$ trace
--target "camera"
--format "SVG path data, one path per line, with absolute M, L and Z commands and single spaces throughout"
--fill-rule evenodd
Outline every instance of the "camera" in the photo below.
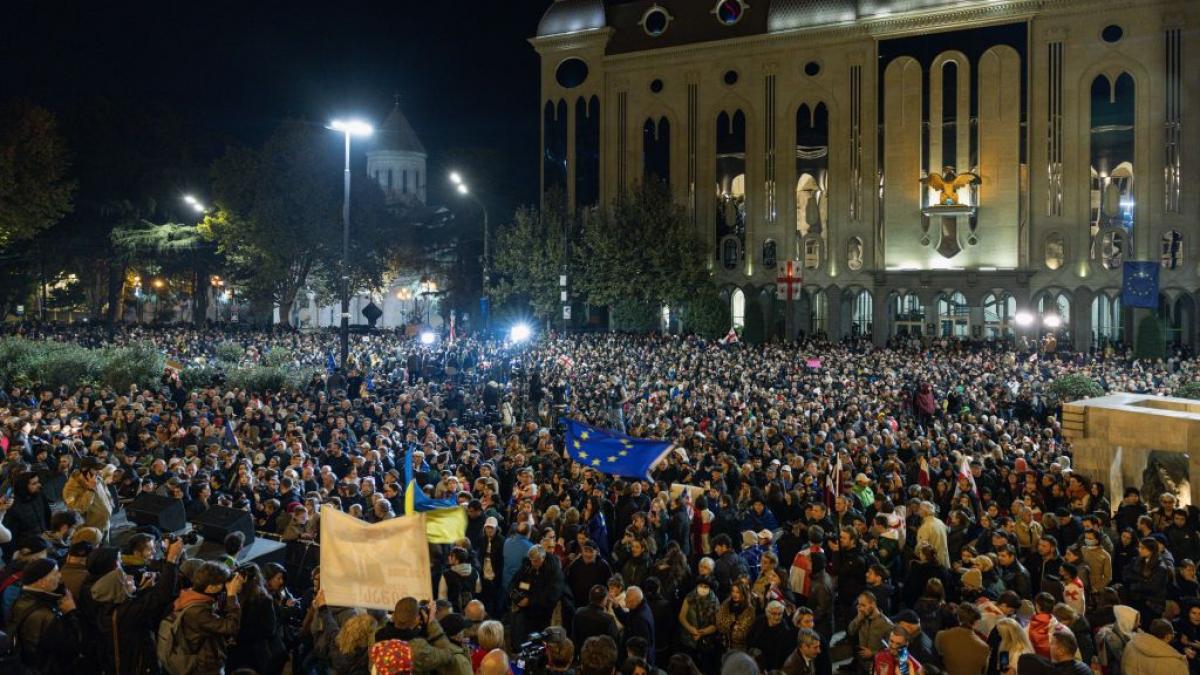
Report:
M 196 545 L 200 540 L 200 536 L 198 532 L 194 530 L 189 531 L 181 534 L 168 533 L 163 535 L 163 540 L 167 546 L 177 540 L 182 540 L 185 545 Z
M 512 669 L 514 675 L 534 675 L 546 672 L 547 658 L 547 652 L 546 637 L 544 633 L 536 632 L 530 634 L 526 641 L 519 645 L 515 662 Z

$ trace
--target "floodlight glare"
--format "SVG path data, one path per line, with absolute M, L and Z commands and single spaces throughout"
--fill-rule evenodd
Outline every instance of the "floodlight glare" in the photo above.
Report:
M 510 330 L 510 338 L 512 342 L 517 343 L 525 342 L 531 337 L 532 331 L 530 326 L 525 323 L 517 323 Z
M 355 136 L 370 136 L 373 132 L 373 127 L 369 124 L 360 120 L 332 120 L 328 126 L 329 129 L 334 130 Z
M 196 204 L 197 200 L 192 194 L 187 194 L 183 196 L 184 201 L 190 204 Z
M 1015 320 L 1016 324 L 1023 327 L 1031 325 L 1033 323 L 1034 319 L 1033 315 L 1028 312 L 1018 312 L 1015 316 Z
M 420 340 L 422 344 L 426 345 L 430 345 L 434 343 L 436 339 L 436 335 L 431 331 L 423 331 L 420 335 Z
M 461 175 L 457 171 L 449 173 L 449 179 L 453 184 L 458 185 L 463 182 Z
M 469 193 L 469 189 L 467 185 L 461 183 L 457 185 L 457 191 L 461 194 L 466 195 Z
M 1061 318 L 1057 315 L 1049 315 L 1043 318 L 1043 323 L 1047 328 L 1056 329 L 1061 326 L 1062 322 Z

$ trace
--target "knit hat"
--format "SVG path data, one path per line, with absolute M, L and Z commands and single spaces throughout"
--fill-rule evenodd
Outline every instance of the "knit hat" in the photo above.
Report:
M 373 672 L 379 675 L 410 675 L 413 670 L 413 657 L 412 650 L 408 643 L 397 639 L 393 639 L 376 643 L 370 648 L 369 655 L 370 664 Z
M 57 564 L 53 560 L 45 558 L 39 558 L 28 563 L 25 567 L 21 576 L 21 581 L 23 586 L 29 586 L 39 581 L 49 575 L 57 568 Z
M 961 577 L 962 585 L 965 589 L 982 589 L 982 574 L 978 569 L 972 568 L 963 573 Z

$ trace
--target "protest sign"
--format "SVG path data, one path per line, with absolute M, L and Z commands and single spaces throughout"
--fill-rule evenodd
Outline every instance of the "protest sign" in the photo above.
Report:
M 321 510 L 321 586 L 329 605 L 386 610 L 392 610 L 397 600 L 410 596 L 422 600 L 433 600 L 433 594 L 426 531 L 425 515 L 420 513 L 369 524 L 331 508 Z

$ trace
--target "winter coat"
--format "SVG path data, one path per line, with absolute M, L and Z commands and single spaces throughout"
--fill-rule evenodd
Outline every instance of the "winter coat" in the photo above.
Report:
M 1107 675 L 1122 675 L 1123 655 L 1126 647 L 1134 635 L 1139 616 L 1137 611 L 1128 606 L 1118 605 L 1112 608 L 1115 619 L 1113 623 L 1100 629 L 1096 636 L 1096 657 Z
M 81 471 L 75 471 L 68 480 L 63 490 L 63 499 L 68 508 L 79 512 L 84 518 L 83 526 L 95 527 L 104 534 L 108 533 L 114 508 L 111 497 L 101 478 L 97 475 L 95 489 L 87 485 Z
M 86 671 L 79 659 L 84 647 L 82 619 L 78 610 L 63 614 L 58 607 L 59 595 L 25 587 L 14 604 L 11 619 L 7 625 L 8 633 L 16 635 L 20 650 L 21 661 L 41 675 L 73 674 Z
M 886 654 L 883 644 L 894 625 L 887 617 L 880 612 L 877 611 L 865 618 L 860 614 L 856 614 L 847 627 L 846 632 L 847 639 L 853 639 L 857 651 L 857 647 L 866 647 L 874 651 L 882 650 Z M 859 663 L 863 670 L 871 670 L 870 659 L 860 659 Z
M 741 612 L 736 612 L 733 608 L 731 602 L 727 600 L 722 603 L 717 612 L 716 621 L 718 632 L 724 639 L 726 648 L 730 650 L 746 650 L 756 616 L 753 604 L 749 602 L 745 603 Z
M 1113 580 L 1112 557 L 1102 546 L 1082 546 L 1082 556 L 1089 569 L 1089 592 L 1098 593 L 1110 584 Z
M 173 605 L 173 612 L 184 612 L 181 622 L 181 633 L 188 653 L 193 654 L 191 675 L 205 675 L 222 672 L 226 659 L 226 644 L 229 639 L 237 636 L 241 626 L 241 608 L 236 599 L 231 597 L 224 608 L 218 609 L 214 598 L 190 589 L 183 591 Z
M 1126 645 L 1122 659 L 1122 675 L 1188 675 L 1188 666 L 1186 657 L 1168 643 L 1148 633 L 1138 631 Z
M 956 627 L 941 631 L 936 635 L 935 644 L 938 652 L 942 658 L 946 672 L 956 675 L 979 675 L 985 671 L 988 662 L 989 650 L 986 642 L 977 635 L 971 628 Z
M 375 642 L 391 639 L 399 639 L 407 642 L 412 651 L 412 675 L 472 675 L 471 658 L 465 648 L 449 640 L 444 631 L 436 620 L 432 619 L 427 623 L 425 636 L 413 636 L 410 631 L 401 631 L 390 625 L 382 627 L 375 635 Z
M 1029 640 L 1037 654 L 1046 658 L 1050 658 L 1049 639 L 1050 635 L 1058 621 L 1051 613 L 1036 613 L 1031 618 L 1026 630 Z
M 13 481 L 13 502 L 3 519 L 4 526 L 11 531 L 12 537 L 10 547 L 14 546 L 26 537 L 37 536 L 48 530 L 51 513 L 49 502 L 41 491 L 30 495 L 27 484 L 34 474 L 22 474 Z
M 918 547 L 924 543 L 929 543 L 934 549 L 938 563 L 943 567 L 950 568 L 948 537 L 948 531 L 945 524 L 935 516 L 931 515 L 924 518 L 918 530 L 916 542 Z
M 162 573 L 154 586 L 131 597 L 125 587 L 123 573 L 115 569 L 94 582 L 89 593 L 94 603 L 93 619 L 102 639 L 100 650 L 110 673 L 118 675 L 146 675 L 160 672 L 156 651 L 156 638 L 160 622 L 171 606 L 177 591 L 177 565 L 164 562 Z

